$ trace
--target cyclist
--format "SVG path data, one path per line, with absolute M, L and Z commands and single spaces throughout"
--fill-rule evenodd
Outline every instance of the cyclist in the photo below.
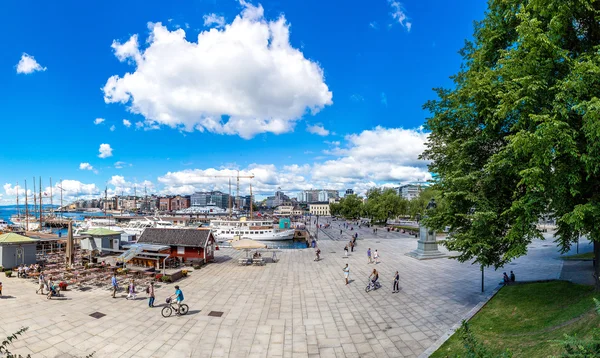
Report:
M 178 285 L 177 285 L 173 288 L 175 288 L 175 294 L 169 297 L 173 298 L 171 299 L 175 298 L 177 305 L 177 314 L 179 314 L 181 306 L 181 304 L 184 299 L 184 298 L 183 294 Z
M 378 273 L 376 269 L 373 269 L 373 271 L 369 277 L 369 278 L 371 281 L 371 283 L 370 283 L 374 290 L 376 288 L 376 284 L 378 280 Z

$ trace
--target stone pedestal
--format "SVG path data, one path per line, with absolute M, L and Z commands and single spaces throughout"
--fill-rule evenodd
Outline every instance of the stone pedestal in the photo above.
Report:
M 419 237 L 417 249 L 413 251 L 406 254 L 406 255 L 420 260 L 429 259 L 442 258 L 448 256 L 438 251 L 438 244 L 436 239 L 436 235 L 435 231 L 429 229 L 423 226 L 420 226 L 420 237 Z

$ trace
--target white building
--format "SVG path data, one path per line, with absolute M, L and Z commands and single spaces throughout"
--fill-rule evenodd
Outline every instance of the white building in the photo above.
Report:
M 396 188 L 398 195 L 405 199 L 410 200 L 411 200 L 419 196 L 419 194 L 422 190 L 420 185 L 408 184 L 409 185 L 404 185 Z
M 273 215 L 278 216 L 291 216 L 293 215 L 294 207 L 292 206 L 284 205 L 280 205 L 274 210 Z
M 328 216 L 330 216 L 330 206 L 329 202 L 319 202 L 317 203 L 310 203 L 309 206 L 309 211 L 311 215 Z

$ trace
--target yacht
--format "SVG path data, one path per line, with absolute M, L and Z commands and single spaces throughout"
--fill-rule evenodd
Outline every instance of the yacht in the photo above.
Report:
M 232 239 L 237 236 L 258 241 L 273 241 L 292 240 L 296 231 L 284 223 L 289 221 L 280 221 L 280 227 L 276 229 L 272 221 L 268 220 L 249 219 L 243 217 L 238 220 L 229 219 L 221 220 L 211 220 L 210 227 L 217 241 L 222 242 Z M 281 227 L 283 222 L 285 227 Z
M 39 229 L 40 226 L 37 218 L 31 215 L 28 217 L 18 215 L 15 215 L 11 216 L 10 220 L 14 225 L 14 226 L 24 230 L 34 231 Z
M 161 218 L 154 218 L 145 217 L 144 219 L 136 220 L 131 220 L 123 229 L 126 234 L 135 235 L 139 238 L 146 228 L 159 228 L 178 229 L 183 227 L 174 225 L 171 221 L 162 220 Z
M 85 232 L 91 229 L 98 228 L 103 228 L 117 232 L 122 233 L 125 231 L 122 227 L 116 225 L 115 219 L 103 218 L 87 218 L 75 231 L 76 236 L 81 232 Z
M 229 210 L 220 208 L 215 203 L 209 203 L 205 206 L 193 206 L 176 212 L 176 214 L 191 214 L 212 215 L 218 215 L 227 214 Z

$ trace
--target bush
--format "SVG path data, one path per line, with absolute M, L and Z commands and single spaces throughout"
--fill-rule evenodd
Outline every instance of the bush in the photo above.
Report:
M 158 280 L 161 280 L 163 276 L 163 274 L 156 274 L 155 278 Z
M 161 278 L 161 281 L 167 283 L 173 282 L 172 281 L 171 277 L 167 275 L 163 275 Z
M 12 275 L 12 271 L 10 270 L 6 271 L 4 271 L 6 277 L 11 277 Z
M 193 268 L 195 270 L 200 270 L 202 266 L 200 265 L 194 265 Z
M 3 266 L 0 266 L 0 272 L 3 272 L 4 270 Z
M 181 272 L 183 277 L 187 277 L 188 275 L 188 271 L 186 270 L 182 270 Z

